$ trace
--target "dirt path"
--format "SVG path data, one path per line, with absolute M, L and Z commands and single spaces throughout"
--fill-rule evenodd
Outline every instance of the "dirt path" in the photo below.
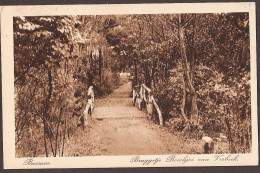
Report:
M 110 118 L 108 119 L 120 118 L 141 117 L 145 117 L 145 114 L 140 111 L 136 108 L 132 106 L 132 98 L 130 98 L 131 90 L 131 83 L 127 82 L 114 91 L 113 93 L 102 99 L 97 99 L 95 102 L 95 108 L 92 117 L 95 119 L 103 119 Z
M 169 132 L 166 127 L 161 127 L 148 120 L 145 113 L 132 106 L 132 99 L 130 98 L 131 88 L 131 84 L 129 81 L 117 89 L 111 94 L 105 98 L 95 100 L 95 107 L 92 120 L 85 131 L 79 130 L 77 134 L 71 140 L 66 146 L 66 150 L 65 155 L 70 156 L 106 155 L 143 155 L 189 153 L 195 153 L 192 148 L 188 149 L 182 146 L 185 142 L 180 138 Z

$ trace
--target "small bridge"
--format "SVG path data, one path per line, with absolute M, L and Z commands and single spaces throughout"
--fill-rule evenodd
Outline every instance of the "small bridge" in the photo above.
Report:
M 194 152 L 192 147 L 186 147 L 182 137 L 171 133 L 164 127 L 162 125 L 163 120 L 161 116 L 161 112 L 154 98 L 151 90 L 144 85 L 136 86 L 132 89 L 132 83 L 128 81 L 118 88 L 114 90 L 114 92 L 103 98 L 94 99 L 93 95 L 91 98 L 91 89 L 89 89 L 89 100 L 86 109 L 90 111 L 95 101 L 95 106 L 93 110 L 91 123 L 88 124 L 86 130 L 79 131 L 78 137 L 66 144 L 68 149 L 65 154 L 67 156 L 71 156 L 75 155 L 82 156 L 94 156 L 105 155 L 109 156 L 124 155 L 151 155 L 176 154 L 181 153 L 181 154 Z M 159 125 L 147 120 L 146 117 L 152 116 L 152 115 L 159 119 Z M 87 114 L 86 120 L 91 117 Z M 89 111 L 85 111 L 86 114 Z
M 165 137 L 168 136 L 172 136 L 161 127 L 163 123 L 161 112 L 154 98 L 150 89 L 144 85 L 136 86 L 133 89 L 131 81 L 125 80 L 128 81 L 116 89 L 109 95 L 103 98 L 95 99 L 95 105 L 94 109 L 92 108 L 94 101 L 94 96 L 91 97 L 92 89 L 89 89 L 89 100 L 85 111 L 85 118 L 88 122 L 90 115 L 88 110 L 93 110 L 91 117 L 91 122 L 88 126 L 88 130 L 82 131 L 80 135 L 82 139 L 81 143 L 77 143 L 73 144 L 73 151 L 82 156 L 91 155 L 130 155 L 139 154 L 143 155 L 150 154 L 166 154 L 170 152 L 173 141 L 179 141 L 174 137 Z M 153 116 L 158 116 L 160 125 L 156 124 L 146 120 L 146 117 Z M 81 150 L 77 150 L 77 145 L 82 146 L 88 146 Z M 180 144 L 174 144 L 175 146 Z
M 138 86 L 136 86 L 132 89 L 131 82 L 127 82 L 114 91 L 113 93 L 106 97 L 101 99 L 98 99 L 94 110 L 94 95 L 93 86 L 89 87 L 88 92 L 88 102 L 85 109 L 84 114 L 84 118 L 87 125 L 87 122 L 90 117 L 97 119 L 118 118 L 141 118 L 154 115 L 158 116 L 160 125 L 163 125 L 163 121 L 162 114 L 154 98 L 150 89 L 143 84 Z M 139 111 L 144 109 L 146 111 Z M 132 96 L 130 95 L 132 90 Z

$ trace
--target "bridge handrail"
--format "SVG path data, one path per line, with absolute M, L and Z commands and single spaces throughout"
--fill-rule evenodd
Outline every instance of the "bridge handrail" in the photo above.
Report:
M 87 121 L 89 113 L 90 113 L 90 115 L 92 114 L 94 107 L 94 93 L 93 86 L 90 86 L 88 89 L 87 98 L 87 102 L 84 112 L 84 125 L 88 124 L 87 123 Z
M 157 112 L 159 117 L 159 121 L 160 125 L 164 126 L 163 125 L 163 119 L 162 114 L 159 107 L 154 98 L 152 94 L 152 90 L 145 85 L 146 84 L 142 84 L 139 86 L 135 86 L 133 89 L 133 100 L 134 98 L 133 102 L 136 98 L 140 98 L 146 102 L 146 105 L 151 104 L 153 104 Z M 137 88 L 138 90 L 140 87 L 140 91 L 138 92 Z M 146 90 L 148 95 L 146 95 L 146 91 L 145 93 Z

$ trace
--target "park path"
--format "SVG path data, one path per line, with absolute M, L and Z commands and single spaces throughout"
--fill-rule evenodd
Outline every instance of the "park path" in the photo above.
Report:
M 129 82 L 123 85 L 117 89 L 110 95 L 104 99 L 99 100 L 96 105 L 96 107 L 93 114 L 93 118 L 99 120 L 100 131 L 98 132 L 106 136 L 104 141 L 106 142 L 105 150 L 107 154 L 116 155 L 123 155 L 146 154 L 152 154 L 167 153 L 167 150 L 161 141 L 156 131 L 152 129 L 148 123 L 144 120 L 145 116 L 145 112 L 139 110 L 132 105 L 132 98 L 130 98 L 131 90 L 131 83 Z
M 92 115 L 92 119 L 88 126 L 84 131 L 80 131 L 67 145 L 65 155 L 70 156 L 117 155 L 149 155 L 172 154 L 192 152 L 182 146 L 184 142 L 182 139 L 170 133 L 167 129 L 156 124 L 147 119 L 144 111 L 140 111 L 137 107 L 132 107 L 131 88 L 131 82 L 127 82 L 115 90 L 114 92 L 104 98 L 98 99 L 95 100 L 95 108 Z

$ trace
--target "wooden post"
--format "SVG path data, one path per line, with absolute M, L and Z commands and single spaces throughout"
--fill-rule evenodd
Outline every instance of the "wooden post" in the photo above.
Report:
M 154 95 L 150 95 L 151 89 L 146 86 L 147 85 L 142 84 L 141 87 L 141 92 L 139 92 L 143 94 L 143 91 L 146 90 L 150 96 L 151 101 L 155 107 L 159 117 L 159 122 L 162 127 L 163 125 L 163 119 L 162 114 L 157 103 L 156 102 L 153 96 Z
M 159 117 L 159 122 L 162 127 L 163 125 L 163 119 L 162 114 L 159 108 L 159 107 L 156 102 L 153 96 L 151 96 L 151 98 L 156 109 Z
M 91 111 L 90 114 L 91 115 L 94 108 L 94 95 L 93 86 L 90 86 L 88 89 L 87 105 L 86 106 L 83 114 L 84 120 L 84 125 L 85 127 L 88 123 L 89 114 L 89 110 Z M 90 95 L 90 99 L 89 97 Z

